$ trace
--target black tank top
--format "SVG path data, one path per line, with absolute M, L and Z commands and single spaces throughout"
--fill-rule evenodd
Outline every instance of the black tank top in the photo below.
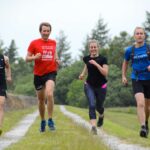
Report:
M 6 85 L 5 70 L 5 62 L 4 57 L 1 53 L 0 55 L 0 88 L 2 89 L 6 89 L 7 88 Z

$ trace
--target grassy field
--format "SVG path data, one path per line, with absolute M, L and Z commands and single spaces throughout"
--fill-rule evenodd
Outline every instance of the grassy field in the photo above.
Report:
M 34 123 L 30 128 L 25 137 L 22 138 L 18 143 L 14 144 L 7 148 L 7 150 L 35 150 L 33 149 L 40 150 L 92 150 L 90 149 L 97 150 L 108 150 L 108 147 L 103 144 L 98 136 L 94 136 L 85 129 L 78 125 L 74 123 L 60 112 L 59 106 L 55 106 L 54 117 L 56 125 L 57 131 L 52 132 L 47 129 L 45 133 L 39 133 L 39 127 L 40 119 L 39 116 Z M 127 143 L 135 143 L 146 147 L 150 147 L 150 138 L 145 139 L 139 137 L 139 128 L 140 128 L 137 117 L 135 108 L 129 108 L 112 108 L 106 109 L 105 114 L 104 126 L 100 129 L 105 131 L 108 134 L 113 135 L 119 137 L 123 141 Z M 23 118 L 26 114 L 34 112 L 37 107 L 32 107 L 34 108 L 12 111 L 5 114 L 4 126 L 3 128 L 5 132 L 11 129 L 19 120 Z M 84 109 L 68 106 L 66 106 L 66 109 L 79 115 L 86 120 L 89 121 L 88 116 L 88 109 Z
M 40 133 L 39 130 L 39 125 L 40 121 L 39 116 L 33 125 L 30 128 L 28 132 L 25 137 L 22 138 L 18 143 L 14 144 L 7 148 L 7 150 L 35 150 L 33 149 L 40 150 L 93 150 L 108 150 L 108 149 L 101 141 L 97 136 L 94 136 L 85 129 L 75 124 L 69 119 L 60 112 L 60 110 L 58 106 L 56 106 L 55 109 L 54 119 L 56 123 L 56 126 L 57 130 L 55 131 L 49 131 L 47 127 L 47 129 L 45 133 Z
M 118 137 L 124 141 L 130 143 L 135 143 L 146 147 L 150 147 L 150 138 L 147 138 L 147 139 L 139 137 L 139 132 L 140 126 L 137 117 L 136 113 L 136 109 L 134 108 L 128 107 L 130 108 L 116 108 L 106 109 L 105 114 L 104 126 L 101 129 L 105 131 L 107 133 Z M 88 111 L 87 109 L 83 109 L 67 106 L 67 110 L 71 111 L 77 114 L 78 114 L 88 121 Z
M 27 108 L 15 110 L 7 112 L 5 112 L 4 117 L 3 126 L 2 130 L 3 128 L 3 134 L 8 131 L 18 123 L 23 117 L 29 113 L 31 113 L 35 111 L 36 109 L 35 105 L 34 107 L 31 107 L 27 109 Z

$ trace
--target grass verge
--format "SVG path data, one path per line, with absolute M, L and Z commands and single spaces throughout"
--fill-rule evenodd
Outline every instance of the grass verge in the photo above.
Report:
M 131 108 L 116 108 L 106 109 L 105 112 L 104 126 L 101 129 L 105 131 L 107 133 L 111 135 L 117 136 L 125 142 L 138 144 L 145 147 L 150 147 L 150 138 L 142 138 L 139 136 L 139 132 L 140 126 L 137 118 L 136 111 L 136 110 L 137 109 L 129 107 Z M 66 106 L 67 110 L 68 110 L 77 114 L 84 118 L 85 120 L 89 121 L 88 114 L 88 110 L 74 107 Z
M 56 131 L 49 131 L 48 128 L 48 126 L 45 133 L 41 133 L 39 132 L 39 128 L 40 118 L 38 117 L 34 124 L 31 126 L 27 134 L 17 143 L 12 145 L 5 150 L 35 150 L 33 149 L 40 150 L 88 150 L 100 150 L 100 149 L 104 150 L 108 150 L 108 149 L 97 137 L 92 135 L 85 129 L 84 129 L 71 121 L 70 119 L 63 115 L 58 106 L 57 107 L 56 105 L 54 114 L 54 118 L 56 125 Z
M 33 106 L 33 107 L 21 109 L 19 109 L 11 111 L 5 112 L 4 116 L 3 127 L 2 125 L 3 134 L 8 131 L 12 129 L 11 128 L 15 126 L 24 116 L 35 111 L 37 108 L 38 107 Z

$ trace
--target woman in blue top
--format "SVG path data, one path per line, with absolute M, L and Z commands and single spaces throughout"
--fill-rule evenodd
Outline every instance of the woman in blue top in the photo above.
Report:
M 145 30 L 141 27 L 136 27 L 134 33 L 134 37 L 135 41 L 134 48 L 133 47 L 133 46 L 128 47 L 125 52 L 124 59 L 122 67 L 122 80 L 123 84 L 127 84 L 128 82 L 126 76 L 127 69 L 129 61 L 130 59 L 132 62 L 132 66 L 131 64 L 132 70 L 131 77 L 133 90 L 137 105 L 137 113 L 139 121 L 141 125 L 140 136 L 143 137 L 147 137 L 148 131 L 148 125 L 149 109 L 148 109 L 150 105 L 150 60 L 148 59 L 147 48 L 149 45 L 148 46 L 145 42 Z
M 99 48 L 100 48 L 99 44 L 97 40 L 90 40 L 89 43 L 88 48 L 89 46 L 89 55 L 84 57 L 83 60 L 85 64 L 84 68 L 82 72 L 78 78 L 82 80 L 86 74 L 86 73 L 88 74 L 87 77 L 84 87 L 85 94 L 88 100 L 89 104 L 89 116 L 92 127 L 91 131 L 92 131 L 93 134 L 97 134 L 96 123 L 96 110 L 97 110 L 99 114 L 99 118 L 97 124 L 98 128 L 99 127 L 103 125 L 104 112 L 104 108 L 103 104 L 105 99 L 106 94 L 107 82 L 106 77 L 108 74 L 108 70 L 107 59 L 101 55 L 99 53 Z

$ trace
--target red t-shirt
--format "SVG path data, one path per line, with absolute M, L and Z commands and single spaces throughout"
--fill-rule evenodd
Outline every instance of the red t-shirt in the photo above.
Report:
M 56 41 L 54 40 L 49 39 L 46 41 L 45 41 L 42 39 L 37 39 L 33 41 L 32 41 L 29 46 L 28 48 L 28 52 L 32 53 L 34 55 L 37 53 L 41 53 L 41 57 L 40 59 L 36 59 L 34 65 L 34 74 L 37 75 L 41 76 L 48 73 L 55 71 L 57 71 L 57 66 L 54 56 L 55 56 L 56 48 Z

